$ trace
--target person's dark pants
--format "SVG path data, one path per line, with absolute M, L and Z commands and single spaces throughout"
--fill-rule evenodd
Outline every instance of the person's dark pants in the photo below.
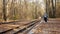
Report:
M 47 22 L 47 17 L 44 17 L 44 21 Z

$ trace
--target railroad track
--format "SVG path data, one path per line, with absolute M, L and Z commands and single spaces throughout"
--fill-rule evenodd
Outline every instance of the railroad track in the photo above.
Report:
M 21 30 L 18 31 L 13 34 L 21 34 L 19 33 L 26 34 L 24 33 L 28 32 L 36 26 L 40 21 L 41 20 L 37 21 L 34 21 L 36 22 L 32 23 L 25 28 L 24 28 L 22 32 L 20 32 Z
M 38 22 L 40 22 L 40 20 L 36 20 L 34 21 L 33 21 L 28 24 L 25 24 L 28 26 L 21 28 L 20 26 L 10 29 L 9 29 L 5 31 L 0 32 L 0 34 L 15 34 L 22 33 L 26 32 L 30 30 L 36 25 L 37 25 Z M 15 29 L 15 30 L 14 31 L 14 29 Z

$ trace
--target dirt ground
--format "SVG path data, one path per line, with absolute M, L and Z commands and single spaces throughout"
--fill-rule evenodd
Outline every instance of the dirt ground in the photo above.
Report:
M 44 22 L 42 19 L 42 22 L 40 24 L 36 25 L 36 27 L 31 30 L 32 31 L 27 33 L 30 34 L 60 34 L 60 18 L 56 18 L 54 19 L 50 18 L 49 17 L 48 22 Z M 17 23 L 13 22 L 15 23 L 5 24 L 1 24 L 0 27 L 0 32 L 6 31 L 6 30 L 14 28 L 12 29 L 15 29 L 17 27 L 24 28 L 22 27 L 27 26 L 25 25 L 31 22 L 31 19 L 30 21 L 28 20 L 29 21 L 25 21 L 15 22 Z
M 56 19 L 49 18 L 47 23 L 43 21 L 43 22 L 37 25 L 37 27 L 33 28 L 29 34 L 32 34 L 30 33 L 35 34 L 60 34 L 60 18 L 56 18 Z

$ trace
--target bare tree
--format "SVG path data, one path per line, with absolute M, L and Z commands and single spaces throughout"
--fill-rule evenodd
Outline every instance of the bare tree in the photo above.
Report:
M 52 0 L 46 0 L 46 11 L 48 15 L 48 17 L 51 17 L 52 16 L 51 5 L 50 7 L 51 2 L 50 1 Z
M 4 21 L 7 21 L 6 10 L 6 6 L 5 1 L 7 0 L 3 0 L 3 17 Z
M 56 9 L 56 0 L 46 0 L 46 13 L 47 13 L 49 17 L 55 17 Z
M 34 19 L 37 19 L 38 18 L 37 11 L 38 4 L 38 0 L 36 0 L 34 3 L 35 7 L 34 5 Z
M 55 18 L 55 14 L 56 10 L 55 7 L 56 9 L 56 0 L 52 0 L 52 17 Z

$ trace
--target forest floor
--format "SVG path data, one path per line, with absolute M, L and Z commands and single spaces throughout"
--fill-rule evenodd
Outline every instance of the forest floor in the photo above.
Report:
M 36 26 L 36 27 L 31 30 L 32 31 L 28 33 L 31 34 L 31 33 L 34 34 L 60 34 L 60 18 L 50 18 L 49 17 L 48 22 L 41 21 L 43 22 L 39 24 Z
M 29 32 L 26 34 L 60 34 L 60 18 L 50 18 L 49 17 L 48 22 L 44 22 L 43 19 L 41 23 L 36 25 L 36 27 L 35 27 Z M 34 20 L 24 20 L 26 21 L 21 21 L 9 23 L 3 24 L 5 23 L 1 24 L 0 25 L 0 33 L 7 30 L 12 29 L 14 29 L 14 33 L 17 29 L 15 28 L 18 27 L 20 28 L 18 30 L 22 28 L 23 28 L 32 21 Z M 6 33 L 3 34 L 13 34 L 10 32 Z M 0 23 L 1 23 L 1 22 L 0 21 Z

